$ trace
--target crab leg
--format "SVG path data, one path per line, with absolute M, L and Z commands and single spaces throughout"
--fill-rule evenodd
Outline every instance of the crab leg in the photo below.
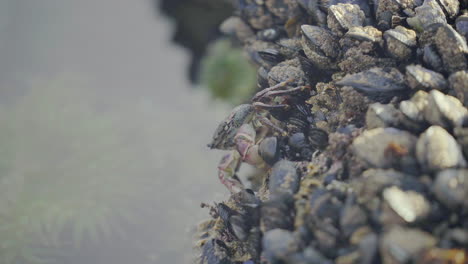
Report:
M 293 93 L 298 91 L 302 91 L 306 89 L 310 89 L 310 86 L 306 85 L 308 86 L 301 86 L 284 90 L 270 91 L 264 94 L 264 96 L 274 96 L 288 94 Z
M 290 106 L 286 104 L 268 104 L 260 102 L 255 102 L 252 104 L 255 108 L 260 109 L 272 109 L 281 108 L 288 109 Z
M 255 95 L 252 99 L 252 101 L 256 101 L 260 98 L 264 97 L 265 95 L 266 94 L 272 91 L 274 91 L 282 88 L 286 86 L 290 83 L 294 81 L 294 79 L 289 79 L 289 80 L 281 82 L 271 87 L 263 89 L 264 90 L 260 91 L 257 93 Z
M 287 132 L 273 123 L 267 118 L 259 115 L 257 118 L 258 121 L 264 125 L 269 127 L 275 130 L 281 134 L 281 135 L 286 136 L 287 134 Z
M 225 185 L 232 194 L 240 192 L 244 189 L 243 185 L 237 177 L 235 177 L 235 174 L 239 168 L 241 163 L 241 159 L 240 155 L 237 151 L 233 151 L 223 156 L 218 166 L 218 177 L 223 185 Z
M 256 132 L 252 125 L 249 124 L 245 124 L 240 127 L 235 138 L 236 146 L 237 150 L 241 156 L 242 161 L 255 166 L 260 167 L 264 162 L 258 153 L 258 145 L 255 144 Z

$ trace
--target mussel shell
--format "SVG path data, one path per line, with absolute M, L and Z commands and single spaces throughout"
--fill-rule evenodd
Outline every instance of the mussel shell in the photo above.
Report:
M 269 186 L 270 194 L 273 196 L 284 194 L 293 194 L 297 192 L 299 188 L 300 179 L 300 175 L 297 170 L 293 162 L 286 160 L 279 160 L 273 167 L 270 175 L 269 182 Z
M 291 135 L 288 140 L 288 145 L 294 149 L 296 150 L 300 150 L 302 148 L 310 146 L 308 144 L 305 136 L 304 133 L 296 133 L 292 135 Z
M 384 32 L 384 38 L 392 38 L 396 40 L 409 47 L 413 47 L 417 45 L 416 38 L 416 34 L 413 30 L 409 30 L 403 27 L 399 26 L 398 25 L 395 29 L 391 29 Z
M 447 22 L 445 15 L 438 3 L 434 0 L 425 0 L 423 5 L 415 8 L 416 15 L 407 19 L 408 24 L 415 30 L 420 32 L 426 30 L 431 26 L 435 24 L 446 24 Z
M 345 37 L 358 40 L 361 41 L 367 41 L 375 43 L 379 43 L 382 39 L 382 33 L 377 29 L 371 26 L 361 27 L 357 26 L 359 27 L 353 27 L 348 30 L 345 35 Z
M 245 241 L 248 237 L 251 226 L 251 224 L 248 217 L 243 215 L 233 215 L 229 220 L 230 228 L 232 233 L 241 241 Z
M 390 99 L 398 91 L 406 89 L 404 75 L 399 72 L 396 68 L 379 68 L 375 67 L 365 71 L 353 74 L 349 74 L 336 83 L 337 85 L 344 86 L 350 86 L 359 91 L 369 95 L 373 98 L 385 101 Z
M 270 48 L 260 51 L 258 51 L 259 56 L 263 59 L 263 61 L 267 62 L 268 64 L 275 65 L 279 63 L 285 59 L 283 55 L 277 50 L 275 49 Z
M 275 137 L 268 137 L 261 141 L 260 145 L 259 146 L 259 154 L 265 162 L 271 166 L 272 166 L 278 161 L 280 152 L 279 149 L 279 143 L 277 138 Z
M 311 127 L 308 132 L 308 138 L 309 142 L 314 148 L 319 149 L 323 149 L 327 147 L 329 142 L 329 140 L 328 133 L 324 130 L 319 128 Z
M 323 28 L 317 26 L 305 25 L 301 25 L 302 39 L 302 46 L 304 50 L 305 55 L 310 59 L 314 66 L 320 69 L 333 69 L 337 67 L 334 63 L 334 59 L 339 55 L 339 47 L 338 42 L 331 32 Z
M 294 198 L 290 195 L 286 194 L 273 197 L 269 200 L 263 203 L 260 208 L 260 226 L 262 231 L 266 232 L 273 229 L 280 228 L 286 230 L 292 230 L 294 227 L 294 210 L 290 210 L 294 205 Z
M 463 37 L 449 25 L 441 25 L 438 29 L 434 37 L 435 38 L 435 42 L 438 52 L 441 56 L 446 71 L 451 73 L 454 72 L 467 69 L 467 61 L 466 56 L 468 52 L 468 47 L 465 38 Z
M 205 243 L 202 250 L 201 261 L 200 263 L 207 264 L 218 264 L 220 263 L 229 264 L 233 262 L 229 261 L 230 251 L 226 244 L 222 241 L 218 239 L 211 239 Z
M 434 45 L 425 45 L 423 49 L 423 58 L 422 58 L 425 63 L 426 66 L 436 71 L 441 72 L 443 69 L 443 64 L 439 54 L 438 54 Z
M 301 66 L 301 68 L 309 84 L 313 87 L 319 82 L 324 81 L 329 81 L 328 75 L 329 76 L 330 76 L 329 72 L 326 71 L 321 69 L 316 66 L 315 65 L 313 61 L 308 58 L 307 57 L 303 50 L 301 50 L 297 55 L 299 59 Z
M 455 23 L 457 31 L 463 36 L 465 37 L 465 40 L 468 36 L 468 14 L 463 14 L 465 15 L 462 15 L 457 18 Z
M 258 87 L 263 89 L 269 87 L 268 78 L 268 70 L 266 69 L 262 66 L 263 67 L 259 67 L 257 71 L 257 85 Z
M 416 46 L 416 32 L 412 30 L 407 29 L 401 26 L 397 26 L 396 28 L 385 31 L 384 36 L 386 49 L 389 54 L 394 58 L 402 61 L 410 59 L 412 54 L 413 50 L 412 48 Z
M 217 212 L 219 216 L 223 221 L 227 223 L 228 222 L 230 217 L 234 214 L 234 211 L 226 205 L 223 203 L 218 203 L 216 207 Z
M 318 53 L 320 53 L 328 57 L 334 58 L 338 56 L 339 52 L 339 47 L 337 43 L 337 39 L 331 34 L 331 32 L 323 28 L 317 26 L 307 25 L 302 25 L 301 28 L 302 35 L 304 36 L 304 41 L 305 45 Z

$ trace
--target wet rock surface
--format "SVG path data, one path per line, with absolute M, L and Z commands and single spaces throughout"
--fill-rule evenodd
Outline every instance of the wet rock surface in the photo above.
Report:
M 426 0 L 324 1 L 292 0 L 260 1 L 237 1 L 239 30 L 248 30 L 251 34 L 236 34 L 253 62 L 258 66 L 259 89 L 249 102 L 251 111 L 240 120 L 237 107 L 220 125 L 213 136 L 214 141 L 224 143 L 209 146 L 228 151 L 217 168 L 219 180 L 231 191 L 231 197 L 222 203 L 229 209 L 230 217 L 224 217 L 216 203 L 210 210 L 212 217 L 201 227 L 197 238 L 200 251 L 199 263 L 466 263 L 468 240 L 468 177 L 468 111 L 466 104 L 468 90 L 465 17 L 468 2 Z M 208 262 L 207 253 L 219 258 L 219 251 L 203 251 L 203 244 L 212 249 L 212 238 L 222 241 L 228 250 L 222 261 Z M 238 178 L 239 167 L 245 163 L 255 166 L 258 172 L 247 181 Z M 273 38 L 265 38 L 266 31 L 275 33 Z M 209 229 L 206 223 L 214 223 Z

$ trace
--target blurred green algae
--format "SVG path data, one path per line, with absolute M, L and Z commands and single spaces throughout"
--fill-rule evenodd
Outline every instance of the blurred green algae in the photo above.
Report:
M 256 89 L 256 73 L 255 69 L 249 62 L 239 47 L 235 47 L 229 39 L 220 39 L 211 44 L 206 55 L 201 63 L 200 78 L 200 82 L 202 86 L 208 88 L 212 96 L 235 105 L 246 101 Z

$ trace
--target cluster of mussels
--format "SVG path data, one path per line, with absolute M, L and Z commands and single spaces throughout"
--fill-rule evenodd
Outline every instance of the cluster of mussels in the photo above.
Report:
M 241 41 L 247 55 L 258 67 L 258 92 L 249 103 L 238 106 L 217 128 L 210 148 L 230 150 L 219 163 L 218 177 L 232 194 L 227 201 L 208 205 L 212 218 L 200 224 L 197 234 L 198 263 L 340 263 L 468 263 L 468 73 L 467 68 L 468 0 L 237 0 L 237 14 L 223 22 L 221 29 Z M 247 163 L 264 170 L 249 190 L 236 175 L 241 163 Z

